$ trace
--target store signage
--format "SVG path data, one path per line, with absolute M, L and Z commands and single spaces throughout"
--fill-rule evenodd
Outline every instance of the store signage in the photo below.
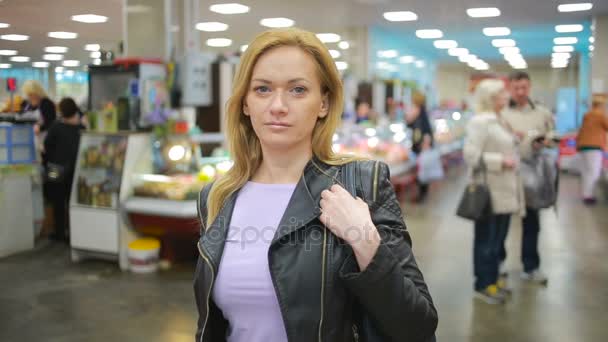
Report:
M 206 106 L 211 105 L 212 101 L 211 57 L 207 54 L 192 52 L 185 56 L 181 67 L 182 73 L 182 105 L 187 106 Z
M 7 91 L 10 92 L 16 92 L 17 90 L 17 82 L 16 78 L 12 77 L 13 78 L 7 78 Z

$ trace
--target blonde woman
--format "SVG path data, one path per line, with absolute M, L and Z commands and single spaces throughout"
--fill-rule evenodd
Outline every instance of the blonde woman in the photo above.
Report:
M 353 341 L 364 335 L 375 333 L 390 341 L 432 341 L 437 324 L 437 313 L 422 275 L 415 261 L 399 205 L 390 182 L 388 168 L 384 163 L 356 161 L 360 175 L 357 188 L 363 198 L 355 198 L 338 184 L 344 164 L 350 161 L 332 153 L 332 137 L 342 114 L 343 94 L 340 76 L 327 49 L 313 33 L 295 29 L 270 30 L 257 36 L 244 54 L 236 74 L 232 95 L 227 104 L 227 130 L 234 166 L 224 177 L 202 190 L 199 200 L 200 219 L 204 227 L 198 245 L 200 256 L 196 270 L 194 286 L 199 316 L 196 341 L 264 342 L 269 341 Z
M 36 117 L 38 118 L 38 122 L 35 127 L 36 133 L 49 131 L 48 130 L 56 119 L 56 105 L 48 97 L 44 88 L 39 81 L 29 80 L 22 85 L 22 92 L 27 100 L 22 103 L 21 113 L 34 112 Z
M 464 148 L 464 158 L 472 172 L 475 182 L 482 183 L 486 180 L 491 194 L 492 213 L 484 218 L 475 222 L 474 245 L 474 265 L 475 283 L 474 287 L 476 297 L 490 304 L 499 304 L 504 302 L 507 297 L 508 290 L 498 286 L 499 266 L 499 252 L 508 231 L 512 214 L 523 214 L 525 209 L 522 184 L 518 172 L 519 164 L 517 139 L 501 117 L 501 113 L 508 101 L 508 96 L 502 80 L 488 79 L 481 82 L 477 87 L 475 96 L 477 103 L 476 114 L 468 124 Z

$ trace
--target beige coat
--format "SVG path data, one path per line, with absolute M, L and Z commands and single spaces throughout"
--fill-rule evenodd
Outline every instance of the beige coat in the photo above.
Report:
M 487 167 L 487 181 L 491 196 L 493 212 L 497 214 L 514 214 L 525 215 L 525 203 L 523 187 L 518 168 L 512 169 L 503 169 L 503 161 L 505 157 L 510 156 L 516 159 L 519 165 L 517 140 L 494 113 L 482 113 L 474 116 L 468 124 L 464 147 L 464 158 L 471 171 L 476 182 L 482 183 L 484 178 L 482 172 L 472 172 L 480 168 L 482 160 Z
M 511 127 L 514 131 L 523 134 L 520 145 L 520 154 L 522 158 L 530 158 L 534 152 L 532 146 L 534 140 L 540 137 L 545 137 L 550 140 L 555 135 L 554 128 L 554 121 L 552 113 L 546 108 L 539 104 L 531 103 L 520 109 L 513 107 L 506 107 L 501 116 Z

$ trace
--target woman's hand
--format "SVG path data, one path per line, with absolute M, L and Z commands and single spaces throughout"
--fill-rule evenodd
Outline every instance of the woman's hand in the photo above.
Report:
M 380 236 L 375 226 L 372 221 L 368 205 L 360 198 L 355 198 L 341 186 L 334 184 L 331 188 L 322 192 L 320 204 L 322 212 L 320 219 L 323 224 L 334 234 L 348 243 L 352 247 L 362 272 L 371 261 L 380 243 Z

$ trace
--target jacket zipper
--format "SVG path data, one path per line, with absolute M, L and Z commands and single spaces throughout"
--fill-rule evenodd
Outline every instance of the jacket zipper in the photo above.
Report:
M 378 160 L 377 162 L 376 160 L 374 167 L 373 192 L 372 197 L 373 203 L 375 203 L 377 198 L 378 177 L 379 164 Z
M 321 290 L 321 307 L 320 320 L 318 334 L 318 341 L 321 342 L 322 340 L 322 330 L 324 319 L 324 306 L 325 284 L 326 262 L 327 240 L 327 227 L 324 231 L 323 245 L 322 264 Z
M 359 341 L 359 337 L 358 328 L 356 324 L 353 324 L 352 326 L 354 341 L 357 342 Z
M 214 268 L 208 258 L 205 256 L 203 251 L 201 247 L 200 248 L 200 243 L 197 243 L 197 248 L 198 246 L 199 253 L 204 260 L 208 265 L 210 267 L 211 273 L 211 284 L 210 284 L 206 299 L 206 314 L 205 319 L 202 330 L 200 340 L 199 342 L 203 341 L 204 334 L 210 313 L 210 311 L 209 313 L 210 307 L 209 303 L 215 276 Z

